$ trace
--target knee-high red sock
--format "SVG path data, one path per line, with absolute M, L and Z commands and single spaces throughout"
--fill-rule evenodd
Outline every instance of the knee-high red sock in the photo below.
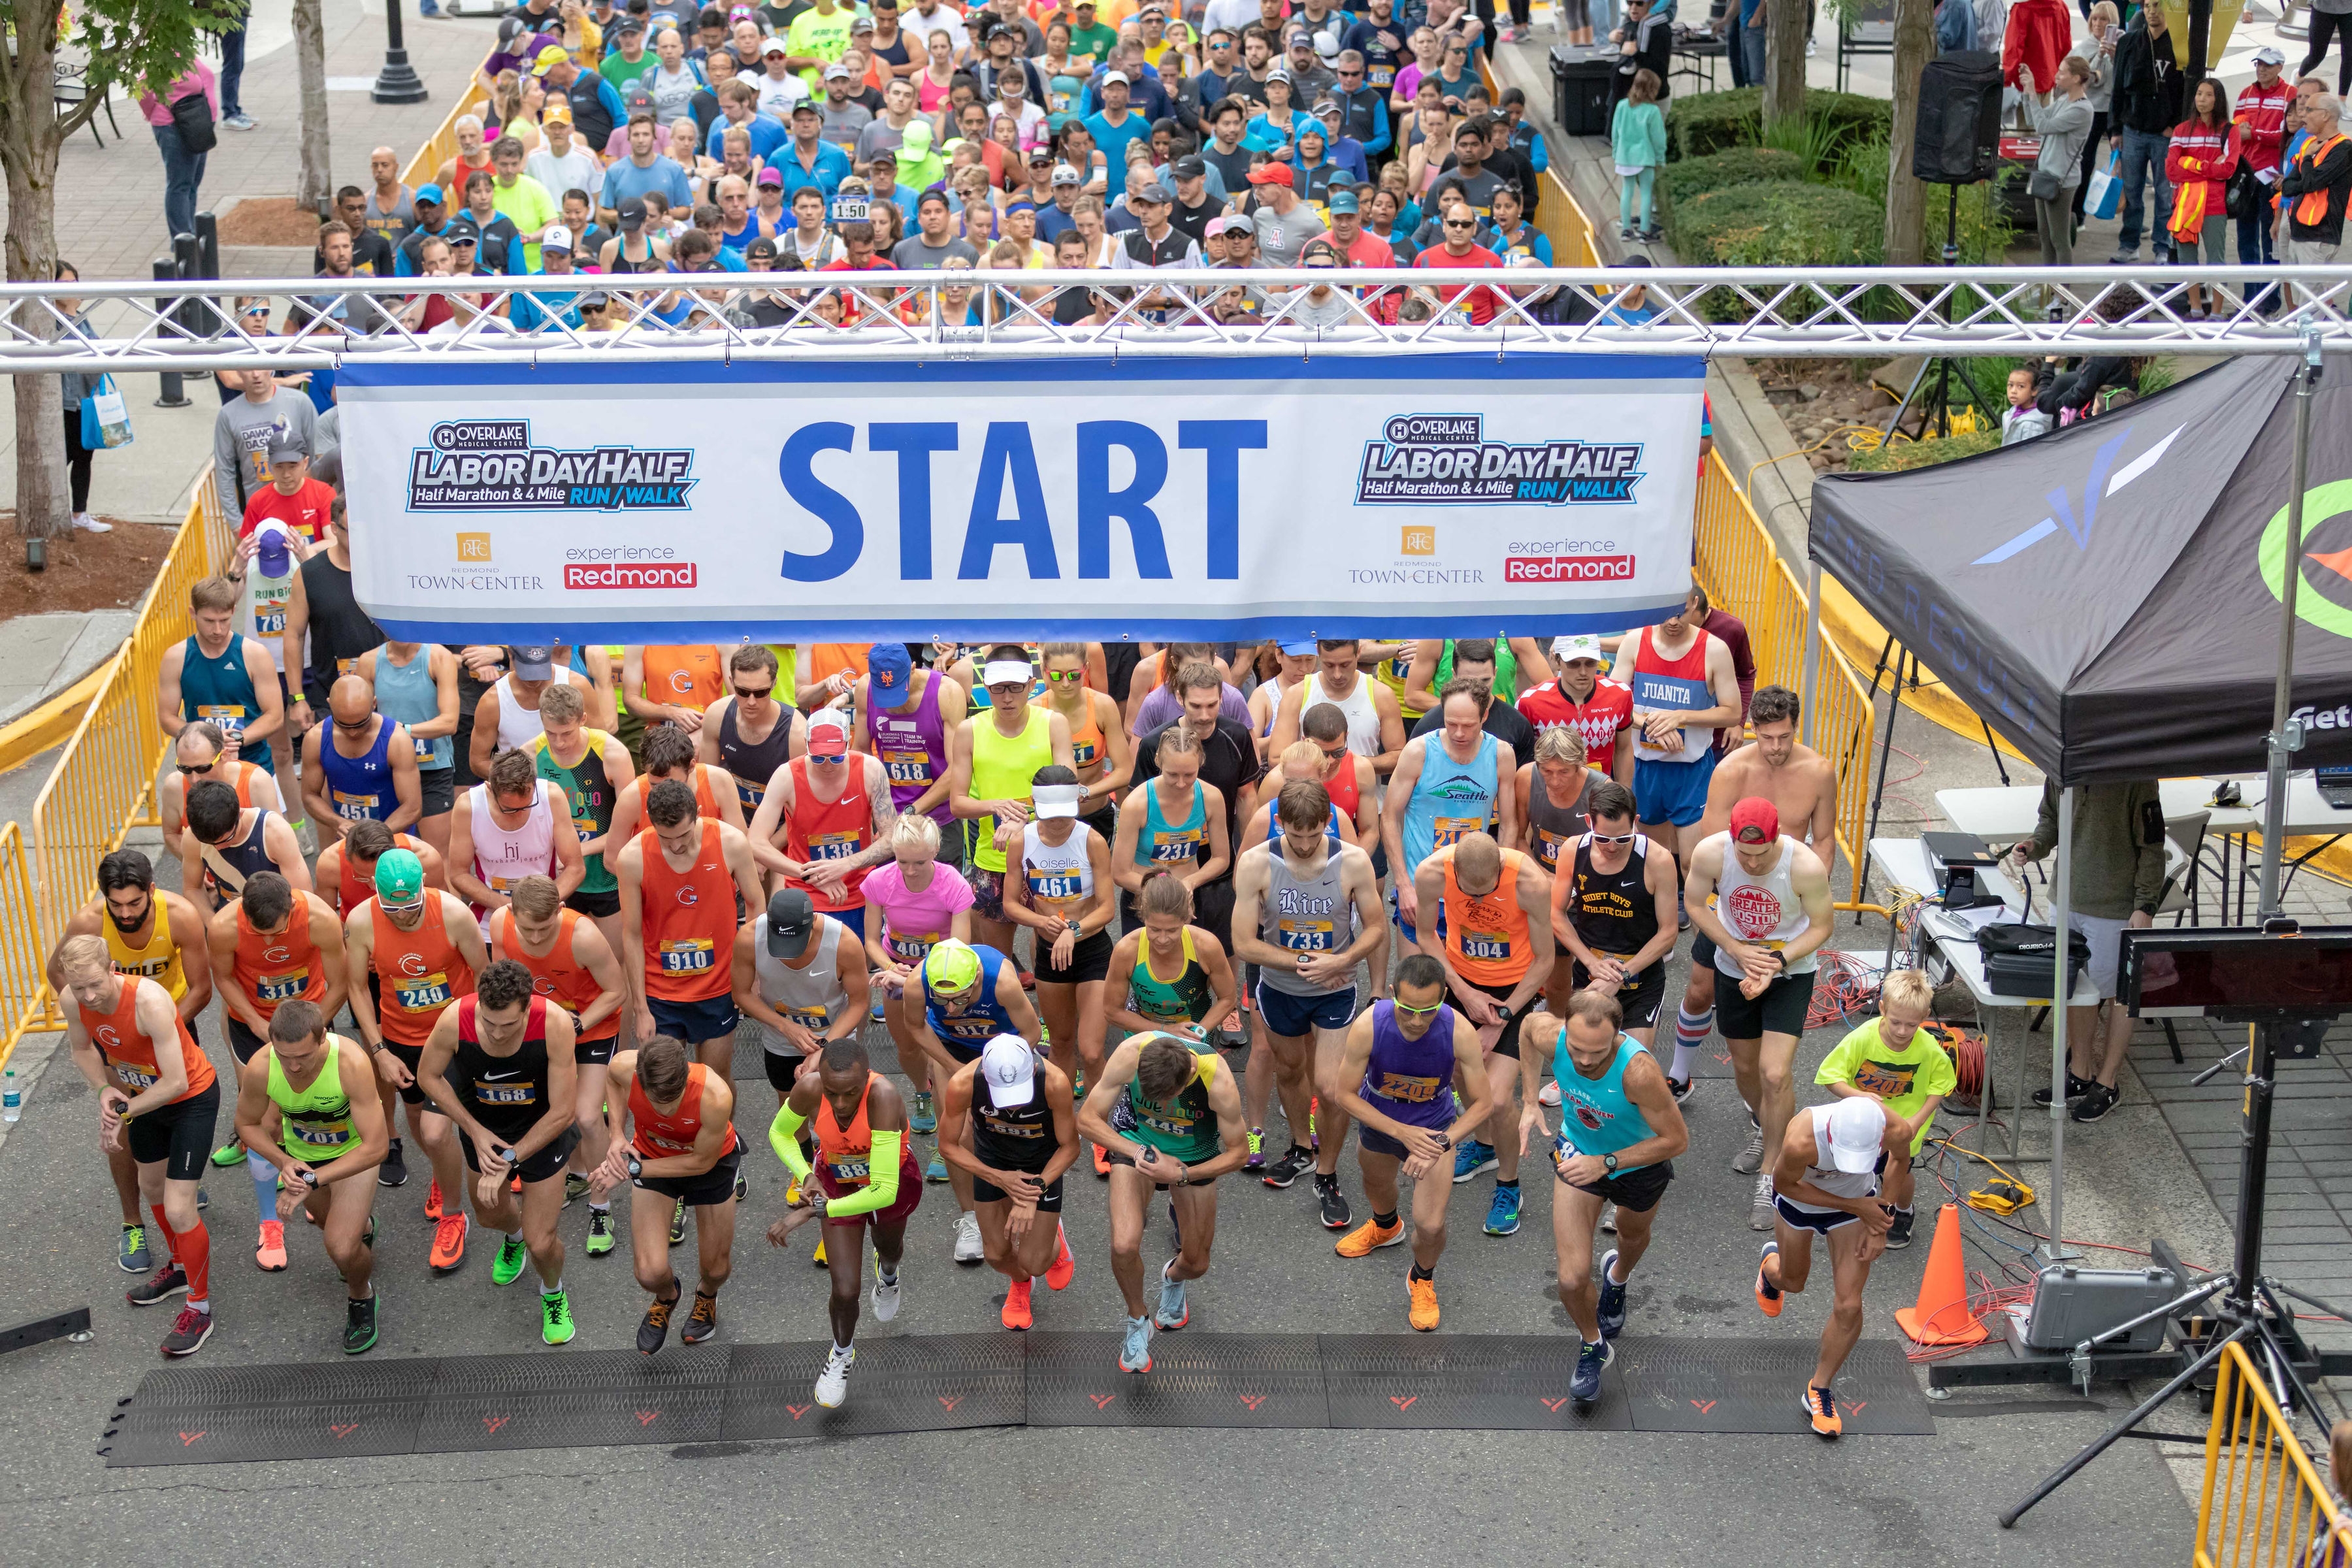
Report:
M 156 1205 L 153 1212 L 159 1226 L 163 1226 L 175 1260 L 188 1279 L 190 1301 L 209 1303 L 209 1232 L 200 1215 L 192 1227 L 175 1232 L 169 1228 L 161 1205 Z
M 167 1257 L 173 1264 L 178 1264 L 182 1248 L 176 1234 L 170 1225 L 164 1206 L 158 1203 L 151 1205 L 151 1213 L 155 1227 L 164 1239 Z

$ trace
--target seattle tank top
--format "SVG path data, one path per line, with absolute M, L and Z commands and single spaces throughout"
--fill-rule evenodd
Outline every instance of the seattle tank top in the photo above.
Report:
M 1734 938 L 1779 952 L 1803 933 L 1811 923 L 1792 886 L 1790 868 L 1796 841 L 1784 835 L 1776 841 L 1777 857 L 1769 868 L 1760 875 L 1750 875 L 1739 863 L 1735 844 L 1725 837 L 1722 871 L 1717 883 L 1716 911 Z M 1811 973 L 1818 965 L 1816 953 L 1789 962 L 1787 973 Z M 1742 972 L 1718 947 L 1715 963 L 1719 973 L 1737 976 Z
M 776 1011 L 821 1038 L 845 1014 L 850 1001 L 840 977 L 839 947 L 845 928 L 838 921 L 822 920 L 812 945 L 815 950 L 806 964 L 796 968 L 772 955 L 768 949 L 769 920 L 764 910 L 757 918 L 758 931 L 752 941 L 755 977 L 761 999 Z M 765 1047 L 772 1054 L 798 1057 L 786 1042 L 770 1030 L 763 1037 Z
M 1576 1065 L 1569 1050 L 1564 1028 L 1555 1047 L 1554 1074 L 1562 1096 L 1563 1110 L 1560 1141 L 1578 1154 L 1601 1155 L 1619 1152 L 1653 1136 L 1654 1131 L 1623 1089 L 1624 1072 L 1644 1047 L 1622 1032 L 1617 1037 L 1614 1055 L 1598 1080 L 1585 1076 Z M 1620 1164 L 1619 1174 L 1643 1166 Z
M 1393 1001 L 1382 1000 L 1373 1004 L 1373 1039 L 1360 1092 L 1392 1119 L 1423 1129 L 1441 1129 L 1450 1124 L 1459 1110 L 1453 1087 L 1454 1073 L 1454 1012 L 1442 1004 L 1420 1039 L 1408 1038 L 1397 1023 Z
M 1497 786 L 1496 738 L 1482 732 L 1472 758 L 1465 763 L 1454 759 L 1440 731 L 1425 738 L 1422 771 L 1407 804 L 1401 834 L 1406 864 L 1400 871 L 1408 877 L 1435 849 L 1455 843 L 1469 833 L 1486 830 L 1494 812 Z
M 328 799 L 337 816 L 346 822 L 387 819 L 397 806 L 388 750 L 395 725 L 391 719 L 378 715 L 373 737 L 362 753 L 355 758 L 341 752 L 340 730 L 331 722 L 321 735 L 320 763 Z
M 945 774 L 948 767 L 945 731 L 939 707 L 942 673 L 923 672 L 923 688 L 910 710 L 892 710 L 879 708 L 869 700 L 864 716 L 870 746 L 886 769 L 895 805 L 903 813 Z M 944 799 L 927 814 L 944 826 L 952 819 Z
M 415 740 L 414 729 L 438 717 L 438 692 L 431 672 L 430 649 L 420 644 L 404 665 L 396 662 L 389 642 L 375 649 L 374 683 L 377 708 L 383 715 L 408 729 L 420 771 L 435 771 L 454 765 L 453 739 L 446 735 L 427 740 Z

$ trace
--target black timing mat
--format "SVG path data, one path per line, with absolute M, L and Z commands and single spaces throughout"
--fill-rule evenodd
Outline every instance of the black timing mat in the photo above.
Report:
M 1496 1429 L 1796 1434 L 1809 1430 L 1799 1396 L 1817 1348 L 1806 1339 L 1620 1340 L 1599 1401 L 1581 1412 L 1567 1395 L 1578 1349 L 1573 1336 L 1274 1335 L 1158 1334 L 1149 1373 L 1120 1373 L 1116 1332 L 995 1333 L 872 1338 L 860 1343 L 845 1405 L 829 1412 L 814 1405 L 812 1392 L 828 1342 L 667 1349 L 651 1359 L 632 1351 L 156 1370 L 115 1410 L 100 1451 L 110 1468 L 324 1457 L 858 1436 L 1004 1426 L 1428 1430 Z M 1933 1419 L 1899 1341 L 1863 1341 L 1837 1382 L 1848 1434 L 1933 1435 Z

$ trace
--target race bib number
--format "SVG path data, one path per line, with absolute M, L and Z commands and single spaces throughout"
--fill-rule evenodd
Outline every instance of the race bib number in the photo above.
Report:
M 1027 879 L 1033 900 L 1051 904 L 1065 905 L 1077 902 L 1085 897 L 1082 878 L 1075 872 L 1067 874 L 1043 874 L 1032 872 Z
M 353 1131 L 348 1118 L 320 1119 L 289 1116 L 287 1121 L 296 1142 L 314 1147 L 337 1147 L 347 1144 L 352 1141 Z
M 836 1184 L 846 1186 L 863 1186 L 868 1183 L 870 1176 L 870 1162 L 865 1158 L 845 1158 L 828 1159 L 826 1168 Z
M 1465 958 L 1507 963 L 1512 955 L 1512 944 L 1507 933 L 1497 931 L 1465 931 L 1460 938 L 1460 950 Z
M 258 637 L 282 635 L 286 626 L 286 610 L 284 603 L 280 601 L 275 604 L 256 603 L 252 636 Z
M 160 1077 L 130 1066 L 116 1065 L 113 1069 L 119 1086 L 135 1094 L 155 1086 Z
M 930 762 L 928 752 L 886 750 L 880 754 L 886 765 L 888 782 L 897 784 L 928 784 L 932 783 Z
M 378 797 L 374 795 L 355 795 L 337 789 L 331 791 L 337 816 L 344 821 L 356 822 L 371 819 L 378 805 Z
M 307 970 L 290 973 L 259 976 L 256 984 L 256 1001 L 274 1005 L 299 998 L 307 985 L 309 975 Z
M 411 741 L 416 758 L 421 762 L 429 760 L 434 754 L 435 742 L 430 740 L 417 740 L 412 734 Z
M 958 1016 L 942 1016 L 936 1019 L 939 1031 L 962 1041 L 984 1043 L 1000 1032 L 996 1020 L 985 1016 L 968 1014 Z
M 1336 951 L 1336 922 L 1329 921 L 1296 921 L 1286 919 L 1278 921 L 1279 944 L 1287 951 L 1325 952 Z
M 764 799 L 764 784 L 748 783 L 739 778 L 736 782 L 740 802 L 745 807 L 748 814 L 755 812 Z
M 894 931 L 887 934 L 886 943 L 888 950 L 899 961 L 912 964 L 921 963 L 930 949 L 940 938 L 940 933 L 901 934 Z
M 240 724 L 249 717 L 247 710 L 241 704 L 198 704 L 196 711 L 197 718 L 205 720 L 234 721 Z
M 1092 741 L 1073 743 L 1073 762 L 1076 768 L 1082 770 L 1096 763 L 1099 755 L 1099 750 Z
M 419 1012 L 446 1006 L 452 998 L 452 991 L 446 973 L 436 973 L 418 978 L 401 980 L 394 984 L 394 993 L 395 1005 L 404 1011 Z
M 1433 844 L 1439 847 L 1454 845 L 1471 833 L 1484 831 L 1486 820 L 1483 814 L 1475 817 L 1439 816 L 1433 819 Z
M 1202 828 L 1167 831 L 1157 837 L 1151 850 L 1150 858 L 1153 863 L 1192 862 L 1198 858 L 1203 837 Z
M 1472 312 L 1465 307 L 1455 306 L 1447 308 L 1441 318 L 1443 324 L 1459 327 L 1466 327 L 1474 325 Z
M 1373 1091 L 1381 1097 L 1399 1101 L 1413 1103 L 1426 1103 L 1433 1100 L 1442 1086 L 1441 1080 L 1433 1078 L 1415 1077 L 1383 1071 L 1381 1080 Z
M 1536 832 L 1535 848 L 1538 860 L 1547 871 L 1557 871 L 1560 855 L 1569 839 L 1564 836 L 1555 834 L 1538 827 Z
M 817 835 L 809 841 L 809 858 L 815 860 L 837 860 L 850 858 L 858 852 L 863 834 L 853 832 L 839 832 Z
M 476 1087 L 476 1098 L 480 1104 L 507 1108 L 530 1105 L 536 1101 L 536 1085 L 529 1082 L 496 1083 L 478 1081 Z
M 708 972 L 713 968 L 715 962 L 715 944 L 710 939 L 665 940 L 657 952 L 662 972 L 666 973 L 692 973 Z
M 821 1033 L 829 1026 L 830 1018 L 829 1010 L 822 1005 L 812 1007 L 793 1007 L 786 1009 L 783 1014 L 785 1017 L 814 1034 Z

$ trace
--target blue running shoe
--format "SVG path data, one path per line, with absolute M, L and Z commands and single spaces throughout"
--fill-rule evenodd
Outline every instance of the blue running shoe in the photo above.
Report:
M 1149 1316 L 1128 1319 L 1118 1364 L 1122 1371 L 1136 1373 L 1149 1373 L 1152 1364 L 1150 1348 L 1153 1331 L 1152 1321 Z
M 917 1133 L 929 1134 L 936 1131 L 937 1122 L 933 1097 L 929 1091 L 918 1091 L 909 1109 L 909 1129 Z
M 1602 1259 L 1597 1314 L 1599 1327 L 1604 1342 L 1612 1341 L 1622 1332 L 1627 1315 L 1627 1285 L 1613 1282 L 1610 1275 L 1620 1255 L 1612 1248 Z
M 1521 1193 L 1517 1185 L 1507 1186 L 1498 1183 L 1484 1226 L 1486 1235 L 1502 1237 L 1515 1234 L 1519 1227 Z
M 1453 1180 L 1457 1184 L 1465 1184 L 1485 1171 L 1496 1168 L 1499 1163 L 1493 1146 L 1475 1140 L 1466 1140 L 1457 1147 Z
M 1159 1305 L 1155 1316 L 1156 1324 L 1160 1329 L 1169 1331 L 1181 1330 L 1189 1323 L 1189 1309 L 1186 1301 L 1184 1283 L 1169 1278 L 1168 1269 L 1172 1268 L 1172 1260 L 1163 1268 Z
M 929 1158 L 926 1170 L 926 1182 L 932 1184 L 943 1184 L 949 1181 L 949 1170 L 942 1157 L 935 1152 Z
M 1613 1358 L 1613 1347 L 1605 1339 L 1600 1343 L 1583 1343 L 1580 1348 L 1576 1369 L 1571 1380 L 1570 1397 L 1580 1405 L 1589 1405 L 1597 1401 L 1601 1394 L 1602 1371 Z

